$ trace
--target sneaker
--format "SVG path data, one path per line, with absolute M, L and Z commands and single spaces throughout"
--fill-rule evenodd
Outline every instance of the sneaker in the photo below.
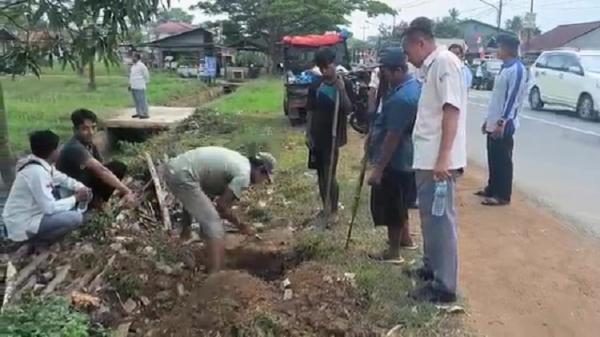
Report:
M 415 278 L 424 281 L 431 281 L 434 279 L 434 275 L 432 271 L 423 267 L 418 267 L 420 268 L 409 269 L 404 271 L 404 274 L 412 278 Z
M 408 293 L 408 297 L 414 300 L 423 302 L 442 303 L 449 303 L 456 302 L 457 299 L 456 294 L 451 293 L 436 289 L 435 289 L 431 283 L 429 283 L 419 288 Z
M 137 118 L 142 119 L 149 119 L 150 117 L 146 115 L 142 115 L 144 116 L 140 116 Z

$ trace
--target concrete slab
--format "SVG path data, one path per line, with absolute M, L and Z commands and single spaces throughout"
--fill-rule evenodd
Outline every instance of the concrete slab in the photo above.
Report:
M 115 117 L 109 118 L 103 121 L 104 126 L 109 129 L 117 129 L 121 128 L 130 129 L 167 129 L 190 116 L 194 113 L 195 108 L 191 107 L 174 107 L 152 106 L 149 109 L 150 119 L 144 119 L 132 118 L 131 116 L 135 114 L 135 109 L 133 108 L 124 109 L 115 114 Z

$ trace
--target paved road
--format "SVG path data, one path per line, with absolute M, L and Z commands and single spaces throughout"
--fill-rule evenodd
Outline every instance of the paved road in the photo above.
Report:
M 574 116 L 571 112 L 555 109 L 540 111 L 532 111 L 528 107 L 521 112 L 521 126 L 516 136 L 514 157 L 516 185 L 533 199 L 547 206 L 552 210 L 587 232 L 600 236 L 600 123 L 583 121 Z M 470 160 L 483 167 L 488 167 L 485 151 L 485 139 L 479 130 L 489 101 L 490 92 L 474 91 L 470 93 L 468 125 L 468 151 Z

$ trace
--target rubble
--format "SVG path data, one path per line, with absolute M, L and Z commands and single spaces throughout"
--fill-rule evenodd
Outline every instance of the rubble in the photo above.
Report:
M 78 310 L 90 310 L 99 308 L 101 304 L 100 298 L 84 293 L 76 291 L 72 291 L 70 295 L 71 304 Z
M 122 308 L 124 309 L 127 314 L 131 314 L 135 311 L 137 307 L 137 303 L 133 299 L 129 298 L 126 302 L 122 304 Z

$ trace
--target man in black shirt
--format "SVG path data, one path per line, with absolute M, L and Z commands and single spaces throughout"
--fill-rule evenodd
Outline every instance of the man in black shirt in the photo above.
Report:
M 122 197 L 125 205 L 131 207 L 135 204 L 135 197 L 133 193 L 121 180 L 125 175 L 127 168 L 125 164 L 117 161 L 108 162 L 105 166 L 103 163 L 103 159 L 93 141 L 94 134 L 96 130 L 97 117 L 92 111 L 85 109 L 78 109 L 72 113 L 71 118 L 74 129 L 74 136 L 64 145 L 57 163 L 57 168 L 61 171 L 92 189 L 94 197 L 89 207 L 100 209 L 103 203 L 107 201 L 116 189 Z
M 342 78 L 337 76 L 336 71 L 335 53 L 330 49 L 322 49 L 315 54 L 315 62 L 322 74 L 322 82 L 309 90 L 307 109 L 308 113 L 308 120 L 306 134 L 306 139 L 309 150 L 309 168 L 317 170 L 320 196 L 324 205 L 324 211 L 327 204 L 327 185 L 331 186 L 328 212 L 336 213 L 338 206 L 339 188 L 335 177 L 338 158 L 338 149 L 346 144 L 347 138 L 347 116 L 352 108 L 348 93 L 351 88 L 350 83 L 345 83 Z M 332 135 L 336 101 L 338 102 L 336 144 L 332 147 Z M 331 183 L 328 182 L 331 164 L 333 165 Z M 332 149 L 334 149 L 334 154 L 332 162 Z

